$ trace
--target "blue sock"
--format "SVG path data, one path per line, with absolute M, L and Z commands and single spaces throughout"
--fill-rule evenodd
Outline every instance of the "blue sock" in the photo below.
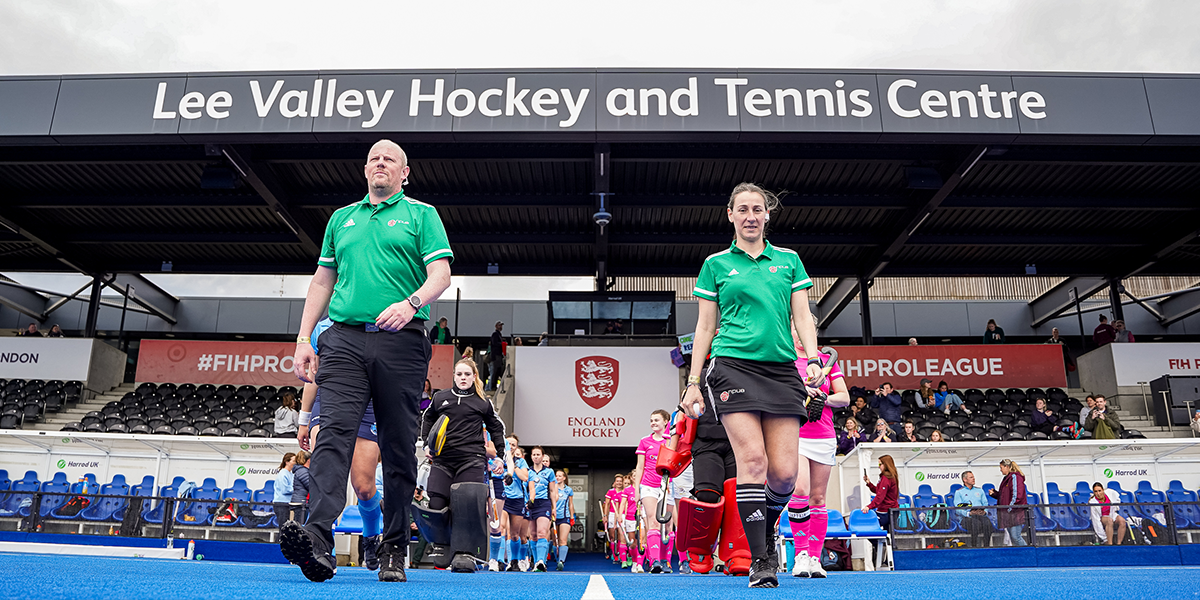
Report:
M 520 559 L 524 560 L 528 559 L 531 553 L 531 548 L 529 542 L 523 542 L 520 546 Z
M 558 547 L 558 562 L 565 562 L 568 552 L 568 546 L 563 545 Z
M 519 559 L 519 540 L 509 540 L 508 547 L 508 554 L 507 558 L 509 562 Z
M 363 525 L 362 537 L 373 537 L 381 533 L 383 524 L 380 503 L 380 494 L 376 490 L 372 497 L 368 500 L 359 500 L 359 510 L 362 517 Z
M 489 559 L 497 560 L 498 561 L 502 560 L 501 551 L 503 537 L 502 539 L 499 535 L 491 535 L 489 539 Z
M 545 539 L 537 539 L 535 545 L 536 560 L 539 562 L 546 560 L 549 547 L 549 541 Z

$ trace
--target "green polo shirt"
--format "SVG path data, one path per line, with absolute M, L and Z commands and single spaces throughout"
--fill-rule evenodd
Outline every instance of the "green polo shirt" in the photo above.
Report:
M 752 258 L 733 243 L 729 249 L 711 255 L 705 260 L 692 294 L 696 297 L 717 302 L 719 314 L 717 335 L 713 340 L 711 354 L 715 357 L 728 357 L 767 362 L 791 362 L 796 360 L 796 353 L 790 332 L 791 294 L 809 288 L 813 284 L 796 252 L 767 243 L 762 253 L 756 258 Z
M 337 270 L 338 277 L 329 308 L 330 318 L 337 322 L 353 325 L 374 322 L 380 313 L 392 304 L 406 299 L 419 289 L 427 279 L 426 265 L 440 259 L 454 260 L 445 229 L 434 207 L 405 196 L 403 191 L 376 205 L 371 204 L 369 195 L 360 201 L 334 211 L 328 223 L 318 265 Z M 424 306 L 414 318 L 429 319 L 429 306 Z

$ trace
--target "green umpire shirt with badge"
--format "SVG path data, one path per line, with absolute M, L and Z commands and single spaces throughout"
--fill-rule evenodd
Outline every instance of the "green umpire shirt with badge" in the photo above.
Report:
M 404 300 L 416 292 L 427 280 L 426 265 L 440 259 L 454 260 L 444 226 L 434 206 L 407 197 L 401 192 L 373 206 L 368 194 L 363 200 L 339 209 L 333 213 L 328 223 L 318 265 L 337 270 L 338 276 L 329 307 L 330 319 L 349 325 L 372 323 L 390 305 Z M 426 304 L 413 318 L 427 320 L 430 308 Z
M 791 294 L 812 287 L 813 283 L 796 252 L 766 243 L 763 252 L 755 258 L 738 248 L 735 241 L 728 249 L 711 255 L 705 260 L 693 291 L 693 296 L 718 303 L 718 332 L 712 343 L 711 356 L 745 359 L 764 362 L 791 362 L 796 360 L 796 352 L 790 332 Z

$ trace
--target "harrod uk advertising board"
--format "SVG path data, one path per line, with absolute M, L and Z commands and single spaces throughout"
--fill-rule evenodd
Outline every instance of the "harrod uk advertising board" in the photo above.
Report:
M 457 134 L 524 133 L 567 139 L 600 139 L 625 136 L 677 137 L 698 134 L 731 139 L 802 133 L 837 134 L 865 139 L 941 138 L 962 133 L 999 140 L 1054 136 L 1091 136 L 1130 144 L 1200 135 L 1200 118 L 1193 99 L 1200 95 L 1200 76 L 969 72 L 913 72 L 702 70 L 483 70 L 384 72 L 339 71 L 110 75 L 0 78 L 0 140 L 48 138 L 47 142 L 73 143 L 105 138 L 160 140 L 176 136 L 194 140 L 236 134 L 319 139 L 383 133 Z

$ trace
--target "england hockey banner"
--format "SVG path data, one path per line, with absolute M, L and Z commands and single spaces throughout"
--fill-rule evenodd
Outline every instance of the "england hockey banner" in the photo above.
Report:
M 514 427 L 524 443 L 531 445 L 576 446 L 636 446 L 641 438 L 650 434 L 648 423 L 651 411 L 660 408 L 673 411 L 679 399 L 679 370 L 671 363 L 670 348 L 586 347 L 509 347 L 509 355 L 513 365 L 515 381 Z
M 991 388 L 1066 387 L 1066 378 L 1061 347 L 1057 345 L 1032 344 L 1026 345 L 875 346 L 838 346 L 839 365 L 845 375 L 848 386 L 858 386 L 873 390 L 888 381 L 897 389 L 917 389 L 921 379 L 930 378 L 935 386 L 944 379 L 954 389 L 976 388 L 983 389 Z

